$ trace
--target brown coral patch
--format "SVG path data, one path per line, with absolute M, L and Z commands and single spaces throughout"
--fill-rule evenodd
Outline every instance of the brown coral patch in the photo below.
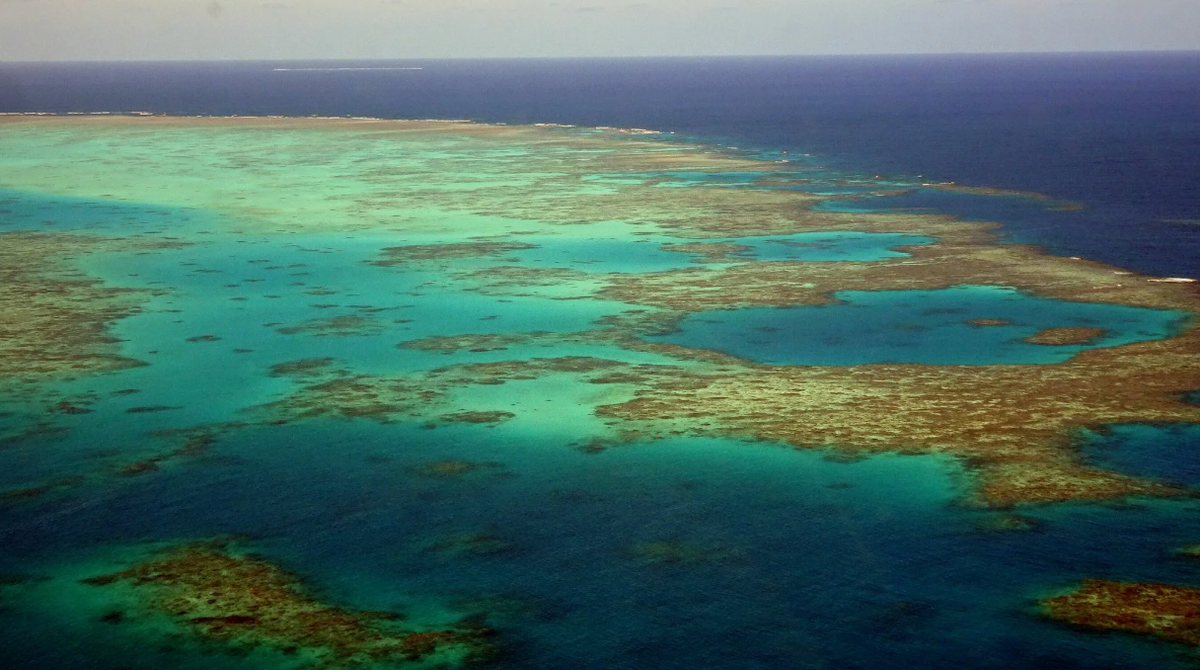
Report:
M 370 263 L 380 266 L 391 266 L 430 261 L 453 259 L 499 257 L 518 251 L 536 248 L 537 246 L 523 243 L 498 241 L 473 241 L 469 242 L 423 245 L 414 245 L 383 248 L 382 253 L 383 258 Z
M 1109 333 L 1108 329 L 1089 327 L 1057 327 L 1043 330 L 1030 337 L 1023 338 L 1022 342 L 1039 345 L 1089 345 L 1104 337 Z
M 999 327 L 1012 325 L 1012 322 L 1003 319 L 981 318 L 979 319 L 973 319 L 965 321 L 965 324 L 976 327 Z
M 512 266 L 507 265 L 454 273 L 450 276 L 461 281 L 465 281 L 470 290 L 486 295 L 529 295 L 528 289 L 551 287 L 559 288 L 575 283 L 588 282 L 594 276 L 582 271 L 568 268 Z M 579 292 L 583 294 L 591 294 L 591 285 L 579 286 Z
M 970 470 L 975 500 L 996 508 L 1025 503 L 1112 499 L 1130 496 L 1188 496 L 1188 492 L 1171 484 L 1107 471 L 1084 462 L 1072 437 L 1081 428 L 1128 422 L 1186 422 L 1200 420 L 1200 408 L 1182 401 L 1180 394 L 1200 386 L 1200 331 L 1193 330 L 1175 338 L 1088 351 L 1067 362 L 1053 365 L 938 366 L 914 364 L 879 364 L 840 367 L 761 366 L 718 353 L 654 344 L 639 345 L 680 359 L 679 365 L 637 365 L 590 357 L 543 358 L 450 366 L 399 379 L 347 375 L 305 387 L 268 408 L 292 418 L 322 415 L 435 418 L 453 388 L 479 384 L 492 385 L 562 373 L 578 374 L 585 383 L 632 385 L 633 399 L 597 407 L 596 412 L 616 429 L 648 439 L 683 434 L 743 437 L 855 455 L 888 452 L 947 455 L 961 460 Z M 431 348 L 457 349 L 462 341 L 425 342 Z
M 496 474 L 501 473 L 504 469 L 504 465 L 496 462 L 479 462 L 464 460 L 445 460 L 419 464 L 412 468 L 412 472 L 418 476 L 436 479 L 456 479 L 485 473 Z
M 220 543 L 199 543 L 169 550 L 151 560 L 121 572 L 89 578 L 83 582 L 99 587 L 125 582 L 133 588 L 146 608 L 171 617 L 177 624 L 215 641 L 287 652 L 303 651 L 316 659 L 317 668 L 359 667 L 365 659 L 380 663 L 416 662 L 439 652 L 461 660 L 489 649 L 490 628 L 415 631 L 398 625 L 396 613 L 358 611 L 323 603 L 313 597 L 298 578 L 258 557 L 236 554 Z
M 314 380 L 283 399 L 252 409 L 273 416 L 275 424 L 320 417 L 351 419 L 364 418 L 385 422 L 400 418 L 420 416 L 426 410 L 439 404 L 443 399 L 443 391 L 406 379 L 391 379 L 362 375 L 353 375 L 339 370 Z
M 1184 494 L 1178 487 L 1087 466 L 1078 455 L 1071 436 L 1077 428 L 1114 423 L 1156 421 L 1197 421 L 1200 409 L 1179 401 L 1177 394 L 1200 385 L 1200 360 L 1191 353 L 1200 338 L 1194 330 L 1189 336 L 1087 352 L 1066 363 L 1054 365 L 944 366 L 880 364 L 844 367 L 787 367 L 747 366 L 725 372 L 684 370 L 665 366 L 640 370 L 644 380 L 632 401 L 599 407 L 600 415 L 652 434 L 673 430 L 746 436 L 809 447 L 868 452 L 942 453 L 962 458 L 975 475 L 976 489 L 982 501 L 1000 507 L 1025 502 L 1102 499 L 1134 495 L 1171 496 Z
M 271 366 L 270 375 L 274 377 L 309 377 L 325 373 L 335 361 L 331 358 L 309 358 L 281 363 Z
M 177 243 L 153 243 L 83 235 L 13 232 L 1 232 L 0 237 L 0 378 L 19 382 L 120 370 L 145 364 L 119 355 L 118 341 L 109 336 L 108 327 L 114 321 L 134 314 L 151 291 L 111 287 L 75 269 L 75 259 L 82 255 L 128 249 L 177 247 Z
M 719 263 L 744 262 L 748 260 L 744 255 L 753 250 L 752 247 L 733 243 L 721 242 L 692 242 L 688 243 L 672 244 L 662 246 L 663 251 L 693 254 L 699 256 L 692 262 L 705 263 Z
M 452 336 L 436 336 L 402 342 L 396 346 L 399 348 L 450 354 L 461 351 L 479 352 L 502 351 L 512 346 L 524 344 L 534 341 L 548 342 L 552 344 L 558 343 L 563 334 L 546 331 L 538 331 L 527 333 L 505 334 L 468 334 Z
M 72 476 L 57 479 L 42 485 L 9 490 L 0 492 L 0 501 L 15 501 L 39 498 L 48 494 L 68 490 L 79 486 L 83 481 L 82 477 Z
M 497 425 L 510 420 L 516 416 L 514 413 L 505 411 L 461 411 L 442 415 L 437 419 L 442 422 L 453 423 L 463 423 Z
M 276 328 L 277 333 L 288 335 L 303 334 L 321 337 L 330 336 L 338 337 L 357 336 L 372 336 L 381 334 L 385 329 L 383 325 L 377 319 L 366 316 L 352 314 L 325 318 L 312 319 L 297 324 Z
M 218 440 L 215 431 L 240 427 L 241 424 L 225 424 L 200 428 L 182 429 L 168 429 L 154 432 L 153 436 L 174 442 L 177 446 L 172 449 L 160 452 L 137 461 L 120 466 L 117 470 L 118 475 L 128 477 L 150 474 L 159 471 L 162 465 L 181 459 L 202 457 L 207 454 Z
M 1200 588 L 1165 584 L 1126 582 L 1091 579 L 1083 581 L 1072 593 L 1041 600 L 1042 614 L 1051 619 L 1094 630 L 1117 631 L 1153 636 L 1167 640 L 1193 645 L 1200 645 Z

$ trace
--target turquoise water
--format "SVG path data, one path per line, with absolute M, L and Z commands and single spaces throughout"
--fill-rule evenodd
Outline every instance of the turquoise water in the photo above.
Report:
M 752 248 L 745 256 L 762 261 L 848 261 L 867 262 L 909 256 L 909 254 L 895 250 L 900 247 L 932 244 L 936 240 L 925 236 L 896 233 L 871 233 L 847 231 L 826 233 L 807 233 L 785 236 L 744 237 L 728 240 Z
M 780 365 L 853 365 L 875 363 L 915 363 L 953 365 L 1040 364 L 1060 363 L 1087 349 L 1169 337 L 1186 317 L 1184 313 L 1107 304 L 1067 302 L 1034 297 L 1010 288 L 990 286 L 961 286 L 942 290 L 884 291 L 849 291 L 836 293 L 836 304 L 779 308 L 755 308 L 698 313 L 682 321 L 679 332 L 653 338 L 684 346 L 721 351 L 756 362 Z M 1061 327 L 1102 327 L 1109 332 L 1089 345 L 1039 345 L 1020 341 L 1045 329 Z M 978 326 L 966 322 L 979 319 L 1007 320 L 1008 325 Z
M 383 234 L 235 234 L 228 219 L 208 212 L 8 192 L 0 216 L 2 229 L 37 230 L 51 219 L 56 230 L 183 234 L 197 243 L 186 248 L 88 257 L 84 269 L 115 284 L 172 289 L 112 328 L 125 354 L 151 365 L 55 385 L 61 397 L 89 397 L 89 415 L 51 414 L 43 403 L 0 388 L 0 436 L 44 420 L 70 430 L 0 447 L 0 491 L 76 476 L 72 485 L 39 498 L 0 500 L 0 572 L 51 577 L 27 586 L 0 586 L 0 645 L 13 668 L 255 668 L 280 666 L 277 660 L 230 654 L 133 623 L 116 626 L 98 621 L 108 604 L 73 580 L 114 568 L 109 556 L 147 543 L 239 534 L 265 556 L 304 578 L 324 600 L 354 608 L 399 610 L 430 626 L 477 616 L 498 629 L 506 653 L 494 665 L 513 669 L 772 668 L 1186 668 L 1196 660 L 1154 640 L 1088 635 L 1046 623 L 1031 608 L 1043 591 L 1097 576 L 1200 584 L 1200 570 L 1169 550 L 1200 539 L 1200 519 L 1192 502 L 1024 509 L 1036 531 L 990 531 L 998 514 L 959 506 L 965 480 L 960 464 L 943 458 L 887 455 L 850 462 L 771 443 L 688 437 L 622 444 L 594 453 L 578 448 L 593 441 L 614 444 L 614 429 L 593 415 L 595 407 L 629 398 L 629 386 L 583 384 L 570 374 L 457 389 L 451 401 L 457 409 L 512 411 L 516 418 L 496 426 L 438 425 L 395 417 L 391 422 L 314 420 L 284 426 L 230 425 L 256 418 L 250 409 L 296 390 L 296 381 L 267 376 L 272 364 L 328 356 L 355 374 L 404 375 L 452 364 L 590 355 L 642 364 L 672 361 L 599 343 L 527 343 L 500 351 L 436 353 L 396 345 L 439 335 L 580 332 L 634 307 L 616 302 L 486 294 L 421 266 L 380 268 L 371 264 L 397 237 Z M 969 286 L 936 291 L 844 292 L 832 306 L 702 313 L 685 318 L 681 332 L 660 339 L 778 364 L 837 365 L 890 361 L 938 364 L 1049 363 L 1068 359 L 1085 348 L 1029 345 L 1018 340 L 1047 327 L 1092 326 L 1110 330 L 1094 347 L 1167 337 L 1182 318 L 1179 313 L 1038 299 L 1003 287 Z M 663 251 L 676 238 L 602 236 L 531 239 L 539 247 L 511 254 L 522 265 L 620 273 L 693 266 L 694 255 Z M 920 235 L 818 234 L 724 239 L 752 247 L 747 256 L 765 260 L 868 261 L 901 256 L 894 248 L 931 242 Z M 1180 464 L 1175 428 L 1118 427 L 1092 458 L 1131 471 L 1192 477 Z M 119 477 L 117 467 L 167 451 L 172 443 L 158 431 L 225 425 L 211 453 L 164 463 L 152 476 Z M 424 477 L 421 467 L 450 459 L 488 465 L 461 478 Z M 496 551 L 476 551 L 455 542 L 480 533 L 496 539 Z M 476 270 L 492 260 L 463 259 L 449 270 Z M 1012 325 L 976 327 L 964 321 L 1005 318 Z M 357 319 L 345 329 L 321 325 L 337 317 Z M 669 561 L 646 546 L 668 546 L 678 553 Z

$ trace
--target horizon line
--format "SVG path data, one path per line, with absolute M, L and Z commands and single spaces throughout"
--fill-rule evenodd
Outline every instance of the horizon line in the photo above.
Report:
M 595 61 L 618 60 L 684 60 L 753 59 L 892 58 L 1009 56 L 1079 56 L 1084 55 L 1103 56 L 1138 55 L 1200 55 L 1200 48 L 1194 49 L 1146 49 L 1059 51 L 982 51 L 976 52 L 956 51 L 934 52 L 856 53 L 761 54 L 656 55 L 522 56 L 434 56 L 404 57 L 400 56 L 378 57 L 355 56 L 351 57 L 217 58 L 202 59 L 184 58 L 143 59 L 137 58 L 93 59 L 28 59 L 0 60 L 0 65 L 27 64 L 208 63 L 263 63 L 406 62 L 473 61 Z

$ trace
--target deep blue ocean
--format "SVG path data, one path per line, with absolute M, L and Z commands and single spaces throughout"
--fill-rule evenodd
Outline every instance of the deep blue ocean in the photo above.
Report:
M 995 211 L 980 211 L 978 199 L 923 196 L 907 204 L 1002 221 L 1013 240 L 1043 244 L 1058 253 L 1087 256 L 1151 274 L 1200 277 L 1200 53 L 1134 53 L 1122 54 L 994 55 L 672 59 L 486 60 L 308 62 L 0 64 L 0 112 L 143 111 L 184 115 L 355 115 L 391 118 L 453 118 L 512 123 L 552 122 L 592 126 L 639 127 L 667 131 L 750 150 L 808 153 L 825 165 L 849 172 L 1040 192 L 1086 206 L 1081 212 L 1051 212 L 995 198 Z M 422 69 L 350 70 L 344 68 L 400 67 Z

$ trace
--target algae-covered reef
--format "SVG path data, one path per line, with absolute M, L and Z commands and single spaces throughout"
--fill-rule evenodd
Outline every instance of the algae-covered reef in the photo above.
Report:
M 360 611 L 338 607 L 316 599 L 299 578 L 258 556 L 234 551 L 225 541 L 211 541 L 166 548 L 148 560 L 123 571 L 86 578 L 83 583 L 102 589 L 129 587 L 136 610 L 132 613 L 116 610 L 115 622 L 134 614 L 166 616 L 178 626 L 225 646 L 262 647 L 303 659 L 307 667 L 329 668 L 360 667 L 366 664 L 388 667 L 435 657 L 444 662 L 484 657 L 493 652 L 492 629 L 476 626 L 431 630 L 414 630 L 401 613 Z

